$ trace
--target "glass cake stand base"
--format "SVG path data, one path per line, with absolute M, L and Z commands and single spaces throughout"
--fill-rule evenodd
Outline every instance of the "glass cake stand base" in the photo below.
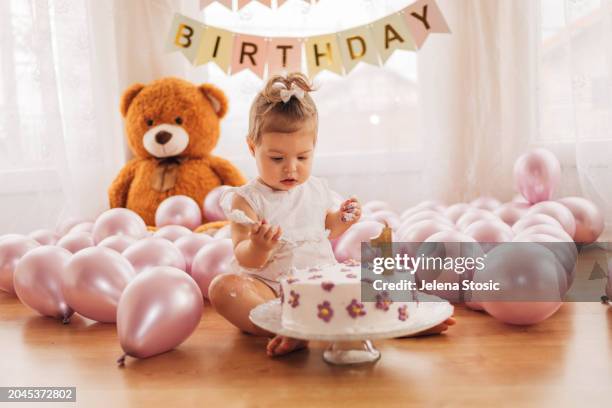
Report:
M 361 341 L 340 341 L 331 343 L 327 349 L 323 352 L 323 360 L 328 363 L 334 365 L 350 365 L 357 364 L 374 363 L 380 359 L 381 355 L 380 351 L 378 351 L 370 340 L 365 340 Z

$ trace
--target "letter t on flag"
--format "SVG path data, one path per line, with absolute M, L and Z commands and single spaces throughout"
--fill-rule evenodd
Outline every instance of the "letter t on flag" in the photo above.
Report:
M 268 75 L 270 76 L 276 74 L 298 71 L 302 71 L 301 67 L 302 45 L 301 41 L 297 38 L 272 38 L 268 46 L 268 53 L 267 57 L 268 63 Z

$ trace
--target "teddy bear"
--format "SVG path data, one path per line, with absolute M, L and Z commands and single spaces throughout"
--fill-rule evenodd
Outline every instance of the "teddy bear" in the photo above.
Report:
M 168 77 L 157 80 L 147 85 L 139 83 L 131 85 L 122 96 L 120 106 L 121 113 L 125 120 L 125 129 L 129 146 L 134 156 L 121 170 L 109 188 L 109 199 L 111 208 L 120 207 L 131 209 L 140 215 L 148 226 L 155 225 L 155 212 L 161 202 L 170 196 L 183 195 L 191 197 L 201 206 L 208 192 L 221 185 L 240 186 L 246 182 L 241 172 L 227 160 L 211 154 L 219 139 L 221 120 L 227 112 L 228 104 L 225 94 L 212 84 L 196 85 L 180 78 Z M 205 224 L 211 228 L 223 226 L 222 222 Z

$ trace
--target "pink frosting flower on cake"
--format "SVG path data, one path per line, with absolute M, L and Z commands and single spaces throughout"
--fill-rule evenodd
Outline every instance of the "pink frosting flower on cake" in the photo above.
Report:
M 407 305 L 404 305 L 398 308 L 398 319 L 401 321 L 405 321 L 408 317 Z
M 299 279 L 295 278 L 289 278 L 286 280 L 288 284 L 291 284 L 299 281 Z
M 356 300 L 357 299 L 352 299 L 351 303 L 346 307 L 346 309 L 352 318 L 356 318 L 360 316 L 364 316 L 366 313 L 365 308 L 364 310 L 364 305 Z
M 357 278 L 357 275 L 356 275 L 352 273 L 348 274 L 345 276 L 348 278 Z
M 318 317 L 326 322 L 329 322 L 333 316 L 333 310 L 330 305 L 329 301 L 325 301 L 321 304 L 317 305 L 318 309 Z
M 333 282 L 323 282 L 322 281 L 321 286 L 323 289 L 323 290 L 328 291 L 328 292 L 332 290 L 334 286 L 335 286 Z
M 293 308 L 297 307 L 299 304 L 299 299 L 300 295 L 294 291 L 292 289 L 290 292 L 290 299 L 288 302 Z
M 378 294 L 376 297 L 376 308 L 384 311 L 388 311 L 390 306 L 393 302 L 389 297 L 388 293 L 386 292 L 381 293 L 383 294 Z
M 313 275 L 309 277 L 308 276 L 308 280 L 312 280 L 320 278 L 324 277 L 323 276 L 319 274 L 315 274 L 317 275 Z

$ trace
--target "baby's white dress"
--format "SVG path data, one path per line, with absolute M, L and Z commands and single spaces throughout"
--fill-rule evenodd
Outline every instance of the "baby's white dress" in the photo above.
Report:
M 278 246 L 273 250 L 269 259 L 261 269 L 247 268 L 240 265 L 234 257 L 231 262 L 232 272 L 247 274 L 263 281 L 271 287 L 278 296 L 280 287 L 278 280 L 280 276 L 287 273 L 293 268 L 302 268 L 327 265 L 336 263 L 331 244 L 328 239 L 329 231 L 325 229 L 326 210 L 337 210 L 339 206 L 338 195 L 329 188 L 325 180 L 312 176 L 305 182 L 287 191 L 275 191 L 257 178 L 242 186 L 229 188 L 222 195 L 220 201 L 225 214 L 230 218 L 233 194 L 238 194 L 244 198 L 256 214 L 259 220 L 264 219 L 271 225 L 279 225 L 282 230 L 282 236 Z

